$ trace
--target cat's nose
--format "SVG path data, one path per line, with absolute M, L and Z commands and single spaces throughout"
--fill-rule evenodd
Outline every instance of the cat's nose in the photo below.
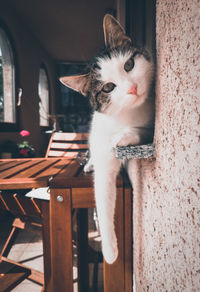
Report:
M 128 90 L 127 94 L 130 94 L 137 95 L 137 85 L 135 84 Z

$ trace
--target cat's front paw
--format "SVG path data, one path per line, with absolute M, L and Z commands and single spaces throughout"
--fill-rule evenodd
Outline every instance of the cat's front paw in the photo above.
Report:
M 122 138 L 117 144 L 117 146 L 121 146 L 136 145 L 140 144 L 140 136 L 138 135 L 134 135 L 131 133 L 127 134 L 125 134 Z
M 123 134 L 120 132 L 112 136 L 111 140 L 111 144 L 113 148 L 114 147 L 118 146 L 118 144 L 123 138 Z
M 93 170 L 93 165 L 91 160 L 90 158 L 88 162 L 84 167 L 84 172 L 92 172 Z
M 141 141 L 140 135 L 136 133 L 134 133 L 129 130 L 126 130 L 125 128 L 125 130 L 118 133 L 114 135 L 113 135 L 111 143 L 112 143 L 112 147 L 122 146 L 135 145 L 139 145 Z
M 117 240 L 113 240 L 112 243 L 108 244 L 108 243 L 102 246 L 103 255 L 105 260 L 108 264 L 113 264 L 116 260 L 118 256 L 118 253 Z

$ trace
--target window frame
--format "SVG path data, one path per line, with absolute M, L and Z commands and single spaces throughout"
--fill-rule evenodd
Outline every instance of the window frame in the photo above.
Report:
M 51 112 L 51 94 L 50 81 L 48 72 L 47 67 L 44 63 L 41 63 L 40 68 L 39 66 L 38 79 L 38 101 L 39 117 L 39 126 L 42 132 L 51 129 L 51 121 L 49 118 L 49 125 L 43 126 L 45 125 L 40 125 L 40 107 L 39 103 L 40 101 L 39 90 L 40 74 L 40 70 L 44 70 L 47 78 L 48 90 L 48 97 L 49 107 L 49 111 L 48 113 L 50 116 Z
M 12 122 L 1 122 L 0 120 L 0 132 L 7 132 L 18 131 L 19 127 L 19 109 L 17 106 L 17 101 L 18 97 L 17 92 L 18 85 L 17 76 L 18 69 L 17 60 L 17 53 L 15 43 L 13 38 L 11 34 L 9 29 L 5 23 L 0 19 L 0 27 L 4 32 L 9 42 L 12 52 L 14 71 L 14 102 L 13 106 L 15 113 L 15 120 L 12 124 Z
M 90 128 L 91 121 L 92 109 L 90 103 L 88 99 L 83 97 L 80 93 L 73 90 L 67 87 L 60 82 L 59 81 L 58 87 L 60 99 L 59 110 L 59 114 L 66 116 L 61 124 L 60 122 L 59 128 L 64 132 L 68 131 L 77 132 L 88 132 Z M 56 62 L 57 81 L 61 77 L 66 76 L 77 75 L 81 74 L 86 71 L 88 66 L 87 62 L 72 62 Z M 71 121 L 75 119 L 78 123 Z M 81 114 L 84 110 L 84 115 Z M 83 116 L 85 120 L 83 122 Z

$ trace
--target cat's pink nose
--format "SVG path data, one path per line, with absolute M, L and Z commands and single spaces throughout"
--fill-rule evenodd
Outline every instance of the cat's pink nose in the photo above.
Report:
M 137 86 L 135 83 L 128 91 L 127 93 L 130 94 L 137 95 Z

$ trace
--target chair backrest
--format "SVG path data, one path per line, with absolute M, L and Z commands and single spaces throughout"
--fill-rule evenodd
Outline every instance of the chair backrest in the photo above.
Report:
M 45 157 L 58 157 L 71 158 L 75 158 L 80 151 L 84 151 L 88 150 L 88 133 L 76 133 L 58 132 L 54 132 L 51 137 L 47 150 Z

